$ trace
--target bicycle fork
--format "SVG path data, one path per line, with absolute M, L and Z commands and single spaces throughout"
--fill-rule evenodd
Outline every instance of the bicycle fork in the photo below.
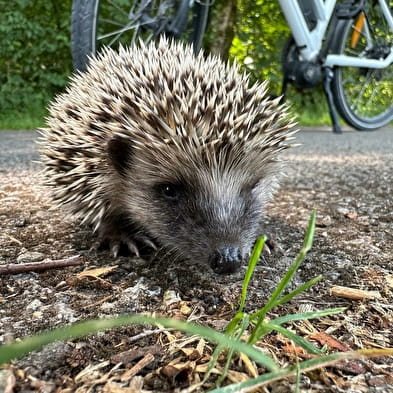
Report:
M 333 79 L 334 73 L 333 75 L 333 70 L 329 67 L 323 67 L 323 89 L 327 99 L 329 110 L 330 117 L 332 122 L 333 132 L 338 134 L 342 134 L 342 130 L 339 124 L 339 120 L 335 106 L 333 100 L 333 96 L 331 88 L 331 83 Z

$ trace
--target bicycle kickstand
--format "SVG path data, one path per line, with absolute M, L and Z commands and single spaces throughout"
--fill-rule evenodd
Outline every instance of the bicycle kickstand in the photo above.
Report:
M 324 71 L 323 86 L 325 94 L 327 99 L 329 110 L 329 112 L 331 119 L 334 133 L 341 134 L 342 130 L 339 124 L 338 116 L 333 101 L 333 97 L 331 87 L 331 82 L 333 78 L 333 72 L 331 68 L 325 66 Z

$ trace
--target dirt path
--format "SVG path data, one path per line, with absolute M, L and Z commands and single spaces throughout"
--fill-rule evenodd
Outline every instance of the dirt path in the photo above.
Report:
M 299 133 L 297 140 L 303 144 L 287 154 L 293 164 L 274 202 L 269 205 L 266 221 L 266 233 L 272 236 L 276 245 L 271 254 L 266 254 L 257 269 L 249 289 L 248 312 L 262 305 L 299 250 L 309 215 L 314 207 L 319 213 L 313 249 L 300 270 L 293 286 L 320 274 L 324 274 L 324 281 L 276 313 L 280 314 L 302 310 L 314 310 L 345 305 L 349 308 L 342 315 L 311 322 L 294 324 L 292 328 L 305 336 L 319 332 L 329 335 L 341 345 L 340 349 L 393 347 L 393 127 L 371 133 L 349 132 L 336 136 L 324 129 L 308 129 Z M 18 263 L 61 258 L 81 254 L 85 262 L 85 267 L 73 267 L 41 273 L 28 273 L 0 278 L 0 344 L 30 334 L 82 320 L 125 313 L 152 312 L 183 318 L 187 317 L 220 329 L 233 316 L 244 270 L 232 276 L 216 276 L 204 267 L 172 263 L 147 256 L 143 259 L 120 257 L 115 261 L 106 251 L 90 251 L 93 239 L 89 230 L 81 229 L 58 210 L 48 210 L 51 206 L 47 191 L 40 186 L 39 165 L 32 161 L 38 158 L 33 142 L 38 134 L 31 132 L 0 131 L 0 264 Z M 186 374 L 167 375 L 155 370 L 179 357 L 183 365 L 191 361 L 185 351 L 175 350 L 168 335 L 156 334 L 135 342 L 131 338 L 143 329 L 135 327 L 108 332 L 75 342 L 59 343 L 15 363 L 12 369 L 17 378 L 15 392 L 39 391 L 37 386 L 45 386 L 45 392 L 85 391 L 94 384 L 93 379 L 75 377 L 91 363 L 96 364 L 108 360 L 110 364 L 98 369 L 95 381 L 114 367 L 111 355 L 142 348 L 156 359 L 141 371 L 146 391 L 170 391 L 175 386 L 189 386 L 199 375 L 191 365 Z M 303 391 L 314 392 L 393 392 L 393 360 L 385 358 L 372 361 L 355 362 L 305 375 L 302 381 Z M 281 335 L 272 335 L 262 346 L 282 363 L 295 362 L 294 354 L 286 340 Z M 364 301 L 352 301 L 329 295 L 332 284 L 379 292 L 380 298 Z M 85 268 L 116 266 L 109 274 L 99 278 L 79 279 L 76 274 Z M 162 299 L 167 290 L 176 292 L 181 299 L 171 305 Z M 271 392 L 289 392 L 290 380 L 271 387 Z M 138 361 L 138 357 L 113 372 L 113 377 L 130 368 Z M 231 366 L 233 370 L 247 377 L 247 369 L 238 361 Z M 205 353 L 194 362 L 204 363 L 210 352 L 207 348 Z M 103 382 L 91 391 L 108 391 Z M 179 336 L 173 336 L 176 346 L 183 339 Z

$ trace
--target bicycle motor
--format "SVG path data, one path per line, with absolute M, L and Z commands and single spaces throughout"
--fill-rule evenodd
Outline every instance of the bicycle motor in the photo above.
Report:
M 301 59 L 293 37 L 290 37 L 287 41 L 282 52 L 283 80 L 282 94 L 285 94 L 286 88 L 288 83 L 292 84 L 296 87 L 300 89 L 312 88 L 315 87 L 321 83 L 323 76 L 321 63 L 317 61 L 306 61 Z

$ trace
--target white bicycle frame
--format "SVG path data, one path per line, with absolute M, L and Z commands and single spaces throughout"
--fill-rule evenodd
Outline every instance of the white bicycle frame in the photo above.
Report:
M 310 31 L 308 27 L 304 16 L 299 4 L 298 0 L 279 0 L 280 5 L 300 53 L 303 60 L 312 61 L 316 59 L 321 49 L 323 40 L 325 35 L 336 4 L 336 0 L 312 0 L 312 7 L 317 20 L 316 26 Z M 372 68 L 385 68 L 393 62 L 393 46 L 389 55 L 383 59 L 373 59 L 343 55 L 329 54 L 324 62 L 324 66 L 328 67 L 339 66 L 350 66 Z M 390 29 L 393 34 L 393 17 L 385 0 L 378 0 L 382 11 Z M 369 33 L 366 27 L 365 34 Z M 367 39 L 372 40 L 370 35 Z

